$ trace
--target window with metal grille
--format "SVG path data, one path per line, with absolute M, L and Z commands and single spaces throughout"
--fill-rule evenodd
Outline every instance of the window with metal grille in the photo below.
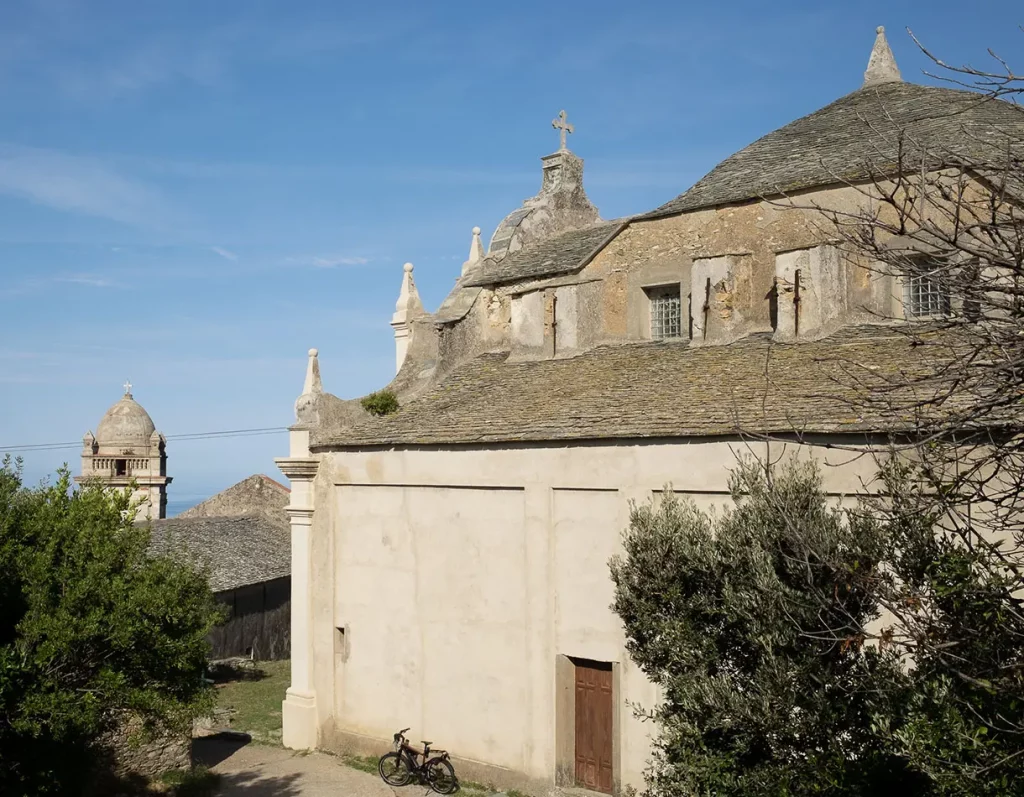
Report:
M 679 286 L 675 285 L 647 290 L 650 307 L 650 330 L 651 338 L 655 340 L 681 337 L 681 295 Z
M 950 300 L 948 292 L 940 279 L 930 271 L 927 264 L 922 264 L 921 269 L 916 269 L 904 275 L 904 303 L 905 313 L 908 318 L 942 316 L 950 314 Z

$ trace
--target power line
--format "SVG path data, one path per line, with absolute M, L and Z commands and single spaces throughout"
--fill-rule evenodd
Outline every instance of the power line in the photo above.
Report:
M 245 429 L 166 435 L 167 440 L 185 441 L 268 435 L 287 431 L 288 427 L 266 427 L 262 428 Z M 26 444 L 10 446 L 0 446 L 0 452 L 32 452 L 65 450 L 82 447 L 82 441 L 73 442 L 34 444 Z

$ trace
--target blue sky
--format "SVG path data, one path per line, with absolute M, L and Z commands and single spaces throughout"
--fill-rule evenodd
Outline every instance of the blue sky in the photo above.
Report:
M 645 2 L 391 3 L 6 0 L 0 5 L 0 446 L 80 440 L 119 396 L 126 377 L 162 432 L 172 434 L 289 425 L 309 346 L 319 347 L 325 388 L 347 398 L 387 383 L 394 365 L 390 321 L 405 261 L 412 261 L 427 309 L 435 309 L 457 276 L 476 224 L 488 239 L 498 221 L 540 186 L 540 157 L 558 148 L 550 120 L 564 107 L 576 129 L 569 146 L 586 160 L 587 191 L 606 219 L 649 210 L 681 192 L 725 157 L 762 135 L 859 87 L 877 25 L 884 24 L 905 79 L 935 83 L 921 73 L 929 64 L 905 34 L 907 25 L 945 61 L 983 65 L 988 47 L 1024 68 L 1024 14 L 1017 3 L 955 2 Z M 277 475 L 271 458 L 287 453 L 282 435 L 169 445 L 172 501 L 198 500 L 255 471 Z M 79 454 L 74 449 L 25 454 L 27 477 L 34 482 Z

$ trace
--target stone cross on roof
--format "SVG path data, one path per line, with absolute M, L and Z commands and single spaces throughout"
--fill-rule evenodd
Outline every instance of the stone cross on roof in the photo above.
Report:
M 552 126 L 560 131 L 560 146 L 559 151 L 567 151 L 567 133 L 570 134 L 574 132 L 574 128 L 572 124 L 568 123 L 567 118 L 566 110 L 561 110 L 557 118 L 552 121 Z
M 125 396 L 131 396 L 131 389 L 133 386 L 128 379 L 123 386 L 125 391 Z

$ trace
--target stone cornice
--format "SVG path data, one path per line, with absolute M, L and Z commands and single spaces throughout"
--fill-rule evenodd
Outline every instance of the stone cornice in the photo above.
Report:
M 304 525 L 309 526 L 311 524 L 315 509 L 311 507 L 297 507 L 287 506 L 285 511 L 290 520 L 290 525 Z
M 291 480 L 312 480 L 317 474 L 320 462 L 319 458 L 275 458 L 275 463 L 280 470 Z

